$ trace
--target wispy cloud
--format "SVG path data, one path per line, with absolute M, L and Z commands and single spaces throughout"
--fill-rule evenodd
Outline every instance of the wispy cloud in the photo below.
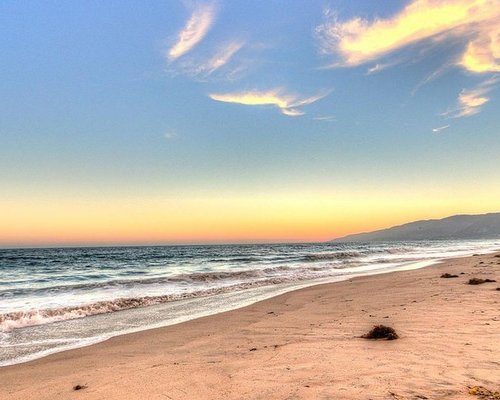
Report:
M 335 122 L 337 121 L 336 117 L 332 115 L 327 115 L 329 116 L 318 116 L 313 118 L 313 120 L 319 121 L 330 122 Z
M 167 140 L 171 140 L 176 138 L 177 137 L 177 133 L 171 129 L 164 134 L 164 138 Z
M 244 41 L 234 41 L 220 46 L 214 54 L 208 57 L 203 58 L 197 57 L 188 57 L 175 65 L 172 70 L 176 73 L 182 73 L 195 78 L 203 80 L 212 74 L 225 66 L 232 60 L 234 56 L 244 45 Z M 242 67 L 239 65 L 226 72 L 228 76 L 237 69 Z
M 223 102 L 240 104 L 254 106 L 262 106 L 269 105 L 277 107 L 281 112 L 283 114 L 289 116 L 297 116 L 304 115 L 305 112 L 297 108 L 314 103 L 330 93 L 330 91 L 324 92 L 314 96 L 308 97 L 301 97 L 294 95 L 287 94 L 283 89 L 275 89 L 268 91 L 248 91 L 236 93 L 216 94 L 210 94 L 209 97 L 214 100 Z
M 456 117 L 460 117 L 471 116 L 476 114 L 480 111 L 482 106 L 489 101 L 489 98 L 483 95 L 485 93 L 481 90 L 473 89 L 475 90 L 464 90 L 460 93 L 458 101 L 460 106 L 460 110 Z
M 368 69 L 366 73 L 368 75 L 370 75 L 381 72 L 382 71 L 393 65 L 394 64 L 388 63 L 378 63 Z
M 415 86 L 411 92 L 411 96 L 413 96 L 424 86 L 433 81 L 441 76 L 454 65 L 450 63 L 443 65 L 431 73 L 429 74 L 421 81 Z
M 452 125 L 445 125 L 440 127 L 434 128 L 433 127 L 432 132 L 437 133 L 438 133 L 444 130 L 449 128 Z
M 393 59 L 389 61 L 376 63 L 376 64 L 371 67 L 367 68 L 366 75 L 370 75 L 378 73 L 387 69 L 395 66 L 403 61 L 403 58 L 399 57 Z
M 168 60 L 172 61 L 182 56 L 187 53 L 203 39 L 210 29 L 215 19 L 215 9 L 214 5 L 210 3 L 197 5 L 185 26 L 178 34 L 176 43 L 168 50 L 167 55 Z
M 459 37 L 470 40 L 462 59 L 457 63 L 471 72 L 485 72 L 498 71 L 500 67 L 499 53 L 500 43 L 498 32 L 500 20 L 500 0 L 413 0 L 397 14 L 389 18 L 383 19 L 377 18 L 372 21 L 358 17 L 342 22 L 329 10 L 326 15 L 327 21 L 316 28 L 316 32 L 321 52 L 325 54 L 335 55 L 339 58 L 332 66 L 355 66 L 379 59 L 413 44 L 438 38 Z
M 500 81 L 500 76 L 494 76 L 478 85 L 476 88 L 470 89 L 463 89 L 458 96 L 457 106 L 456 107 L 445 112 L 441 115 L 450 118 L 459 118 L 472 116 L 480 112 L 482 107 L 491 99 L 486 96 Z
M 242 48 L 243 44 L 242 42 L 232 42 L 222 47 L 206 64 L 201 67 L 206 73 L 210 74 L 227 64 L 236 53 Z
M 281 111 L 284 115 L 291 116 L 300 116 L 305 114 L 305 112 L 297 109 L 288 108 L 285 108 L 281 109 Z

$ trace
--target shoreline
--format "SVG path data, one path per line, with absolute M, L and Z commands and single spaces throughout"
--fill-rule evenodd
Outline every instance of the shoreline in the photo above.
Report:
M 29 362 L 57 353 L 94 345 L 115 337 L 160 328 L 190 321 L 195 319 L 235 310 L 294 291 L 318 285 L 336 283 L 360 277 L 424 268 L 444 261 L 446 259 L 426 259 L 424 260 L 411 260 L 392 266 L 387 266 L 359 271 L 353 271 L 342 274 L 313 279 L 299 280 L 274 284 L 263 284 L 245 289 L 231 290 L 217 294 L 174 300 L 158 304 L 126 309 L 115 312 L 108 312 L 89 315 L 85 317 L 51 322 L 46 324 L 30 325 L 20 328 L 24 334 L 27 330 L 47 328 L 51 330 L 56 327 L 64 330 L 67 323 L 86 323 L 88 328 L 97 324 L 108 323 L 107 318 L 114 318 L 117 325 L 126 325 L 128 319 L 141 315 L 147 321 L 146 315 L 154 314 L 172 314 L 172 309 L 177 309 L 180 304 L 195 303 L 197 307 L 190 306 L 188 314 L 184 313 L 183 317 L 173 317 L 153 323 L 149 321 L 135 327 L 118 331 L 108 332 L 100 336 L 83 337 L 71 344 L 47 349 L 10 359 L 4 360 L 0 358 L 0 368 Z M 24 344 L 32 338 L 31 332 L 19 338 Z M 210 310 L 211 305 L 219 308 Z M 221 308 L 220 303 L 231 303 L 225 304 Z M 55 338 L 51 340 L 59 340 Z
M 447 390 L 443 382 L 436 388 L 416 384 L 423 396 L 428 389 L 439 398 L 462 398 L 467 385 L 476 382 L 486 387 L 500 381 L 500 369 L 494 357 L 500 353 L 500 343 L 490 338 L 499 329 L 497 284 L 491 283 L 477 286 L 463 285 L 465 278 L 484 275 L 497 280 L 500 260 L 494 253 L 475 257 L 452 259 L 423 268 L 364 276 L 338 282 L 321 284 L 295 290 L 236 309 L 168 326 L 117 336 L 96 344 L 56 353 L 36 360 L 0 368 L 0 397 L 7 399 L 28 398 L 67 398 L 76 384 L 89 386 L 77 394 L 89 398 L 141 398 L 139 388 L 148 388 L 148 398 L 273 398 L 270 393 L 280 393 L 278 398 L 320 398 L 324 396 L 338 398 L 390 398 L 389 389 L 401 396 L 411 388 L 395 388 L 384 378 L 388 374 L 396 383 L 409 368 L 398 359 L 396 349 L 408 356 L 404 343 L 416 339 L 415 333 L 422 335 L 435 347 L 438 341 L 448 345 L 451 331 L 461 331 L 460 336 L 471 336 L 470 341 L 482 346 L 481 356 L 491 354 L 491 361 L 476 360 L 482 367 L 476 378 L 459 385 L 454 381 Z M 430 358 L 447 352 L 457 370 L 450 375 L 468 375 L 469 358 L 476 359 L 473 343 L 427 353 Z M 374 342 L 358 339 L 374 323 L 392 323 L 402 338 L 393 342 Z M 383 358 L 383 368 L 378 374 L 358 373 L 368 368 L 377 355 Z M 416 365 L 410 372 L 430 377 L 429 365 Z M 491 320 L 480 324 L 485 333 L 477 335 L 474 319 L 488 316 Z M 439 279 L 441 272 L 465 272 L 456 279 Z M 481 294 L 482 304 L 465 303 L 464 293 L 472 299 Z M 410 344 L 410 350 L 424 346 L 426 342 Z M 466 312 L 466 319 L 453 318 L 453 314 Z M 429 328 L 411 326 L 424 321 L 429 324 Z M 327 379 L 328 372 L 344 378 Z M 444 316 L 449 317 L 436 327 L 432 326 Z M 192 376 L 200 376 L 199 382 L 193 385 Z M 411 353 L 412 357 L 422 360 L 420 353 Z M 337 367 L 347 363 L 342 374 Z M 310 347 L 312 341 L 321 349 Z M 317 365 L 318 358 L 323 360 L 322 366 Z M 368 382 L 353 385 L 361 379 Z M 242 368 L 247 374 L 237 373 Z M 439 370 L 439 364 L 430 365 Z M 368 348 L 375 353 L 366 354 Z M 434 293 L 439 288 L 446 291 Z M 334 369 L 332 359 L 338 364 Z M 352 377 L 345 373 L 350 369 Z
M 0 361 L 0 368 L 31 362 L 58 353 L 94 345 L 116 337 L 166 327 L 183 323 L 196 319 L 236 310 L 291 292 L 319 285 L 338 283 L 356 278 L 424 268 L 441 263 L 451 258 L 442 259 L 414 260 L 402 263 L 396 266 L 379 268 L 371 270 L 364 270 L 360 272 L 350 272 L 344 275 L 339 275 L 308 280 L 300 280 L 272 285 L 264 285 L 246 289 L 224 292 L 218 294 L 175 300 L 154 305 L 121 310 L 116 315 L 115 312 L 96 314 L 81 318 L 57 321 L 47 324 L 28 326 L 21 329 L 43 328 L 48 326 L 64 328 L 65 323 L 87 321 L 89 325 L 100 324 L 99 318 L 117 317 L 116 322 L 121 325 L 126 321 L 119 317 L 131 313 L 139 314 L 154 313 L 172 313 L 169 307 L 188 302 L 200 302 L 198 309 L 187 316 L 179 318 L 172 318 L 155 323 L 146 323 L 141 326 L 120 331 L 110 332 L 100 337 L 79 338 L 78 343 L 68 344 L 57 348 L 53 348 L 18 357 L 14 360 Z M 209 310 L 210 303 L 220 303 L 221 301 L 233 304 L 214 310 Z M 29 336 L 24 342 L 30 341 Z

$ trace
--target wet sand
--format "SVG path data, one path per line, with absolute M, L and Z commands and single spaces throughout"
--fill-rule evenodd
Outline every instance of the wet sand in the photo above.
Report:
M 500 391 L 500 291 L 500 255 L 484 255 L 451 260 L 423 269 L 357 278 L 350 281 L 316 286 L 295 291 L 236 310 L 162 328 L 116 337 L 96 345 L 60 353 L 27 363 L 0 368 L 0 399 L 304 399 L 461 399 L 488 398 L 474 395 L 468 387 L 481 386 L 492 391 Z M 395 327 L 400 338 L 392 341 L 363 339 L 359 337 L 377 323 Z M 472 277 L 499 281 L 477 285 L 465 284 Z M 456 274 L 456 278 L 439 278 L 444 273 Z M 85 387 L 74 391 L 77 384 Z

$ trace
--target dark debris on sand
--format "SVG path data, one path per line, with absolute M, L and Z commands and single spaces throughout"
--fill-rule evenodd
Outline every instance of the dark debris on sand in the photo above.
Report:
M 445 273 L 440 276 L 442 278 L 458 278 L 459 276 L 455 274 Z
M 496 282 L 496 280 L 489 279 L 475 278 L 470 278 L 468 282 L 469 285 L 477 285 L 487 283 Z
M 376 325 L 366 334 L 365 334 L 360 337 L 367 339 L 381 339 L 394 340 L 399 338 L 395 330 L 391 327 L 386 326 L 382 325 Z
M 75 391 L 86 389 L 87 387 L 86 385 L 82 385 L 78 384 L 74 386 L 73 389 Z
M 479 397 L 480 399 L 487 400 L 500 400 L 500 392 L 496 391 L 492 391 L 488 389 L 481 386 L 470 386 L 469 389 L 469 394 L 472 395 Z

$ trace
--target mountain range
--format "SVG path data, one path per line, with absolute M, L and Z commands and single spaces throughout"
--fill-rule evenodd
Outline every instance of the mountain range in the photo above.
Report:
M 407 241 L 430 240 L 473 239 L 500 239 L 500 212 L 477 215 L 456 215 L 440 219 L 422 220 L 375 231 L 350 235 L 332 240 L 334 242 L 361 242 L 384 241 Z

